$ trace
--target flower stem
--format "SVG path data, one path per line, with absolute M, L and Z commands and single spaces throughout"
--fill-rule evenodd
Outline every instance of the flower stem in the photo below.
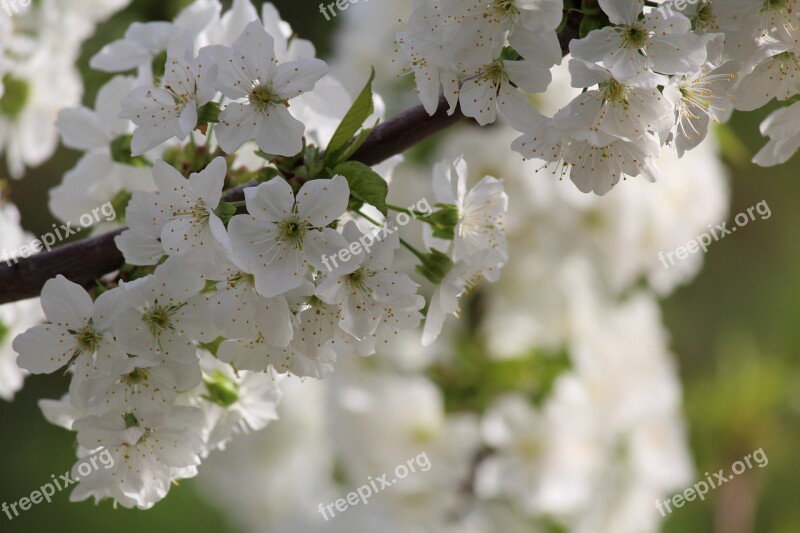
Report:
M 425 255 L 409 243 L 404 239 L 400 237 L 400 243 L 421 261 L 425 264 L 426 257 Z

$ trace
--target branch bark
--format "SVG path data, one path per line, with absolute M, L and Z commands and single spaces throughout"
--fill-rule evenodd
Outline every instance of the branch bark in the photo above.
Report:
M 90 285 L 97 279 L 120 268 L 125 262 L 113 239 L 124 230 L 117 231 L 72 243 L 14 262 L 0 264 L 0 304 L 8 303 L 38 296 L 45 282 L 59 274 L 76 283 L 86 286 Z M 446 113 L 447 105 L 442 97 L 438 112 L 430 117 L 421 105 L 408 110 L 378 125 L 351 159 L 372 166 L 403 152 L 431 136 L 449 127 L 465 117 L 458 108 L 451 116 Z M 243 186 L 226 192 L 226 200 L 231 201 L 243 198 Z

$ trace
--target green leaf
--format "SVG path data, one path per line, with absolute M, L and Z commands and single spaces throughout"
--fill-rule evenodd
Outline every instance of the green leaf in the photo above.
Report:
M 133 427 L 139 427 L 139 422 L 135 415 L 131 412 L 127 412 L 122 415 L 124 420 L 126 429 Z
M 143 156 L 132 156 L 131 147 L 132 135 L 124 135 L 112 140 L 110 147 L 112 160 L 118 163 L 139 167 L 148 167 L 152 165 Z
M 7 337 L 11 330 L 1 321 L 0 322 L 0 344 L 6 343 L 5 342 Z
M 588 16 L 585 16 L 581 21 L 579 29 L 579 34 L 581 38 L 585 37 L 590 33 L 595 30 L 601 29 L 604 26 L 601 20 Z
M 503 48 L 500 59 L 502 60 L 513 61 L 520 59 L 520 55 L 513 47 L 507 46 Z
M 276 168 L 270 167 L 264 167 L 258 171 L 256 175 L 259 183 L 266 182 L 281 174 L 279 172 Z
M 290 157 L 284 156 L 280 156 L 272 154 L 268 154 L 260 150 L 255 151 L 257 156 L 269 162 L 283 174 L 286 175 L 292 174 L 297 167 L 303 163 L 306 151 L 305 140 L 304 141 L 304 146 L 301 152 Z
M 372 132 L 378 121 L 376 123 L 373 127 L 362 129 L 348 146 L 344 150 L 337 154 L 336 160 L 340 162 L 348 161 L 352 156 L 361 146 L 366 140 Z
M 218 103 L 214 102 L 209 102 L 198 109 L 198 125 L 203 125 L 211 123 L 219 123 L 220 108 Z
M 239 400 L 237 384 L 231 379 L 218 370 L 215 370 L 212 375 L 203 378 L 208 394 L 200 396 L 203 398 L 222 407 L 228 408 Z
M 459 214 L 458 209 L 455 205 L 439 203 L 435 205 L 441 209 L 424 218 L 429 223 L 433 226 L 433 236 L 439 238 L 453 241 L 455 233 L 455 228 L 459 220 Z
M 274 162 L 276 158 L 278 158 L 281 156 L 277 156 L 270 154 L 268 154 L 259 149 L 255 151 L 255 155 L 269 162 Z
M 4 115 L 13 121 L 19 117 L 27 104 L 30 96 L 30 85 L 25 81 L 14 78 L 9 74 L 3 77 L 1 85 L 5 88 L 4 93 L 0 99 L 0 115 Z
M 547 350 L 533 350 L 520 353 L 509 359 L 498 359 L 490 356 L 480 335 L 463 335 L 455 342 L 452 350 L 453 356 L 435 363 L 429 370 L 429 375 L 440 389 L 444 391 L 445 410 L 449 413 L 469 411 L 482 412 L 510 390 L 525 396 L 532 404 L 540 407 L 550 397 L 559 377 L 569 371 L 572 366 L 568 351 L 563 349 Z M 554 533 L 559 530 L 535 529 L 540 533 Z
M 334 170 L 334 174 L 338 174 L 343 176 L 347 179 L 350 189 L 351 196 L 364 203 L 367 203 L 375 207 L 385 216 L 389 213 L 386 204 L 386 198 L 388 194 L 388 184 L 383 178 L 368 166 L 362 163 L 354 161 L 348 161 L 337 165 Z
M 221 202 L 215 210 L 214 212 L 221 220 L 223 224 L 227 224 L 230 220 L 236 213 L 237 209 L 235 205 L 231 203 L 225 202 Z
M 444 278 L 453 266 L 453 262 L 447 255 L 436 249 L 431 249 L 429 253 L 421 259 L 422 264 L 415 267 L 416 272 L 428 279 L 432 283 L 437 285 L 441 283 Z
M 220 345 L 227 339 L 223 337 L 219 337 L 214 340 L 208 343 L 200 343 L 199 346 L 203 349 L 211 353 L 216 357 Z
M 602 15 L 602 10 L 597 0 L 582 0 L 580 10 L 583 14 L 593 16 Z
M 308 178 L 311 179 L 316 179 L 324 169 L 324 165 L 320 153 L 319 148 L 311 143 L 306 149 L 303 161 L 304 161 L 304 165 L 307 170 Z
M 327 148 L 325 156 L 325 162 L 326 166 L 331 166 L 341 161 L 341 153 L 344 152 L 350 142 L 369 116 L 374 112 L 374 106 L 372 89 L 372 85 L 375 75 L 374 67 L 367 83 L 345 116 L 335 132 Z
M 125 217 L 128 205 L 132 197 L 132 193 L 123 189 L 116 194 L 111 200 L 111 204 L 114 209 L 114 211 L 117 215 L 116 220 L 121 223 L 125 223 Z
M 154 79 L 159 80 L 163 79 L 166 69 L 166 65 L 168 58 L 168 52 L 164 50 L 154 57 L 151 63 L 152 71 Z

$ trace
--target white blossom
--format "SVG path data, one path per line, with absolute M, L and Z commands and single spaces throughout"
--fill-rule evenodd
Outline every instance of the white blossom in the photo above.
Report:
M 349 197 L 349 188 L 345 179 L 339 175 L 329 180 L 312 180 L 303 185 L 295 196 L 290 185 L 280 178 L 276 178 L 255 188 L 245 189 L 245 196 L 249 215 L 238 215 L 231 220 L 228 229 L 234 252 L 254 275 L 256 289 L 262 296 L 272 297 L 298 287 L 303 283 L 309 265 L 323 270 L 323 258 L 336 255 L 340 249 L 346 248 L 347 244 L 339 233 L 327 226 L 344 213 Z
M 287 63 L 278 63 L 275 57 L 275 40 L 263 27 L 260 22 L 255 21 L 248 24 L 241 36 L 235 41 L 232 48 L 217 48 L 215 52 L 219 72 L 218 87 L 225 96 L 232 100 L 221 114 L 216 132 L 221 148 L 229 153 L 235 152 L 245 141 L 254 139 L 262 151 L 270 154 L 290 156 L 300 152 L 305 126 L 292 116 L 288 109 L 289 101 L 303 93 L 312 90 L 316 82 L 327 73 L 327 67 L 322 60 L 301 58 Z

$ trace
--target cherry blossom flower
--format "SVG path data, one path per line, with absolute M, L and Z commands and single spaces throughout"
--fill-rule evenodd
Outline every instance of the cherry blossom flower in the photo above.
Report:
M 290 156 L 302 151 L 304 125 L 290 114 L 288 106 L 291 99 L 311 90 L 319 79 L 327 73 L 327 66 L 323 61 L 315 59 L 301 59 L 280 65 L 275 58 L 275 40 L 258 21 L 252 21 L 231 48 L 222 47 L 215 50 L 217 64 L 219 69 L 218 87 L 224 95 L 233 101 L 222 112 L 216 132 L 221 147 L 228 153 L 234 152 L 246 141 L 254 139 L 262 151 L 270 154 Z
M 290 185 L 278 177 L 254 188 L 246 188 L 245 195 L 249 215 L 238 215 L 231 219 L 228 229 L 233 250 L 253 275 L 256 289 L 262 296 L 273 297 L 300 286 L 310 265 L 320 270 L 324 267 L 322 258 L 337 254 L 340 249 L 346 248 L 347 244 L 339 233 L 328 226 L 345 212 L 349 196 L 349 187 L 344 177 L 337 176 L 329 180 L 312 180 L 303 185 L 295 196 Z

